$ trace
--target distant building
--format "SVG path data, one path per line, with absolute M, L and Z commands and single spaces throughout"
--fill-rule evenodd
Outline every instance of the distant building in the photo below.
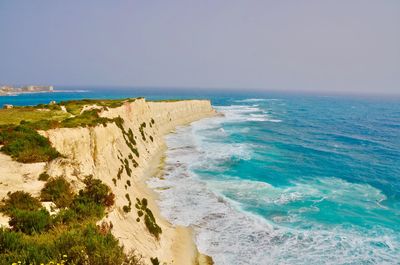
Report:
M 5 95 L 23 93 L 27 93 L 46 92 L 52 92 L 54 91 L 54 87 L 52 86 L 39 86 L 31 85 L 20 87 L 16 87 L 5 85 L 1 86 L 0 87 L 0 95 Z

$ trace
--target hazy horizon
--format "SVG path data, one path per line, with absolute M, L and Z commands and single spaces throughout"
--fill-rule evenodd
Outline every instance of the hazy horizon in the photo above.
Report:
M 151 3 L 138 1 L 79 1 L 57 2 L 48 0 L 34 1 L 17 0 L 0 2 L 0 59 L 0 84 L 44 84 L 71 87 L 135 87 L 217 90 L 292 92 L 314 92 L 320 94 L 357 94 L 400 95 L 400 1 L 369 1 L 353 0 L 344 2 L 332 1 L 245 1 L 156 1 Z

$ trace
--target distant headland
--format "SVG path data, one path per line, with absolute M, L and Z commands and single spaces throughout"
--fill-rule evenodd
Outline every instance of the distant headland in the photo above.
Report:
M 0 86 L 0 96 L 14 95 L 26 93 L 34 93 L 53 92 L 55 87 L 51 86 L 44 86 L 30 85 L 18 87 L 7 85 L 2 85 L 4 86 Z

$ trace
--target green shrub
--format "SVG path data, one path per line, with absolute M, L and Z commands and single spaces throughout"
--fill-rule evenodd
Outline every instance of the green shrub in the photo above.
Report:
M 123 252 L 123 248 L 119 244 L 118 240 L 109 233 L 103 235 L 98 228 L 93 224 L 89 224 L 84 227 L 70 230 L 63 233 L 56 239 L 55 244 L 57 250 L 61 253 L 67 253 L 68 259 L 68 264 L 76 264 L 107 265 L 122 264 L 126 257 Z
M 146 128 L 146 123 L 144 122 L 140 125 L 139 130 L 139 131 L 141 134 L 143 141 L 146 141 L 145 133 L 144 132 L 144 128 Z
M 97 179 L 90 176 L 85 179 L 86 187 L 77 194 L 69 208 L 64 208 L 52 219 L 49 214 L 44 208 L 40 208 L 40 202 L 27 193 L 21 191 L 8 194 L 8 198 L 4 201 L 2 207 L 11 217 L 10 223 L 11 229 L 0 228 L 0 264 L 11 264 L 19 261 L 23 264 L 46 264 L 52 263 L 71 264 L 112 265 L 116 264 L 131 265 L 143 265 L 142 257 L 133 252 L 126 256 L 117 239 L 108 231 L 95 226 L 96 221 L 104 216 L 106 206 L 112 205 L 114 201 L 114 194 L 110 192 L 110 188 Z M 129 211 L 131 206 L 125 206 Z M 128 193 L 126 198 L 131 200 Z
M 131 177 L 132 171 L 129 166 L 129 162 L 125 157 L 124 161 L 124 165 L 126 172 L 129 177 Z
M 125 213 L 129 213 L 131 211 L 131 207 L 128 205 L 124 205 L 123 208 L 123 210 Z
M 48 175 L 47 172 L 42 172 L 39 176 L 38 180 L 43 181 L 47 181 L 50 177 L 49 173 Z
M 95 202 L 88 197 L 86 196 L 82 196 L 80 192 L 75 198 L 72 204 L 71 203 L 71 208 L 75 213 L 78 220 L 82 220 L 92 218 L 102 218 L 104 214 L 105 207 L 102 205 Z
M 55 178 L 50 178 L 45 185 L 41 192 L 40 196 L 42 201 L 51 201 L 55 203 L 57 207 L 62 208 L 70 206 L 73 200 L 74 196 L 74 194 L 71 186 L 69 182 L 67 181 L 62 177 L 59 177 Z
M 9 215 L 13 213 L 13 211 L 18 210 L 23 210 L 32 211 L 37 210 L 42 207 L 42 206 L 39 200 L 35 198 L 30 194 L 26 192 L 22 191 L 17 191 L 12 193 L 7 193 L 8 197 L 2 201 L 0 208 L 0 212 L 1 211 Z
M 134 159 L 132 159 L 133 166 L 136 168 L 138 167 L 138 164 L 136 160 Z
M 48 139 L 43 136 L 39 134 L 34 130 L 24 125 L 17 126 L 0 126 L 0 144 L 4 146 L 0 150 L 15 159 L 19 162 L 26 163 L 43 162 L 47 162 L 60 156 L 60 155 L 51 145 Z
M 84 197 L 89 199 L 98 204 L 108 207 L 112 206 L 114 204 L 114 200 L 115 196 L 107 185 L 103 184 L 101 180 L 93 178 L 94 177 L 90 175 L 90 176 L 85 177 L 84 182 L 86 185 L 85 189 L 80 191 L 79 194 L 80 197 Z
M 9 225 L 16 231 L 20 231 L 27 234 L 31 234 L 35 232 L 39 233 L 47 229 L 51 223 L 51 218 L 49 213 L 43 208 L 39 210 L 20 210 L 18 209 L 13 211 L 10 217 Z
M 127 132 L 126 135 L 128 139 L 128 141 L 134 145 L 136 145 L 136 142 L 134 138 L 133 132 L 130 127 L 128 130 L 128 134 Z
M 120 117 L 112 119 L 115 123 L 120 129 L 122 133 L 126 144 L 131 151 L 138 157 L 139 157 L 139 154 L 137 148 L 133 147 L 137 144 L 134 138 L 135 138 L 131 129 L 129 128 L 128 132 L 126 132 L 123 126 L 124 120 Z
M 121 178 L 122 173 L 124 168 L 124 167 L 122 164 L 121 168 L 118 169 L 117 178 L 119 181 Z
M 76 215 L 77 219 L 82 220 L 95 217 L 96 218 L 101 218 L 104 214 L 105 207 L 109 207 L 113 205 L 115 201 L 115 195 L 111 191 L 109 187 L 101 182 L 101 180 L 93 178 L 93 176 L 87 176 L 84 181 L 86 187 L 77 194 L 74 199 L 70 207 L 74 211 Z
M 152 265 L 160 265 L 160 263 L 157 257 L 153 258 L 150 258 Z
M 159 239 L 159 235 L 163 232 L 162 231 L 161 227 L 159 227 L 150 209 L 146 208 L 146 213 L 144 217 L 145 224 L 149 232 L 154 235 L 157 239 Z
M 0 264 L 10 264 L 19 261 L 23 264 L 48 264 L 52 261 L 54 265 L 64 260 L 64 264 L 74 264 L 107 265 L 122 264 L 139 265 L 141 257 L 135 254 L 125 255 L 122 247 L 118 245 L 118 240 L 112 236 L 109 232 L 104 234 L 94 223 L 71 226 L 66 229 L 57 229 L 48 233 L 26 235 L 6 229 L 0 229 Z
M 77 211 L 77 210 L 78 209 L 70 207 L 72 208 L 67 208 L 61 209 L 55 217 L 54 219 L 54 223 L 61 224 L 69 224 L 76 221 L 79 217 Z M 102 215 L 97 213 L 92 215 L 90 216 Z
M 144 221 L 148 231 L 158 239 L 159 239 L 159 235 L 163 232 L 162 231 L 161 227 L 157 224 L 154 216 L 152 212 L 148 207 L 147 209 L 148 203 L 146 197 L 141 200 L 138 198 L 136 198 L 137 203 L 136 201 L 135 207 L 139 210 L 137 212 L 139 217 L 138 218 L 140 222 L 140 217 L 144 216 Z

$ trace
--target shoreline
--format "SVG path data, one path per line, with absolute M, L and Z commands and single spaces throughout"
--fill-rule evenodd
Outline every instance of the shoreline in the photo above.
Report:
M 164 137 L 171 133 L 175 133 L 175 129 L 163 136 L 162 144 L 159 148 L 153 155 L 148 164 L 148 166 L 143 173 L 141 180 L 143 186 L 145 187 L 141 189 L 146 191 L 148 197 L 150 198 L 149 203 L 152 206 L 153 212 L 159 221 L 170 228 L 176 231 L 176 237 L 172 246 L 172 251 L 174 258 L 173 264 L 178 264 L 187 265 L 187 261 L 191 260 L 193 265 L 213 265 L 214 263 L 211 257 L 199 252 L 195 240 L 194 230 L 192 228 L 183 226 L 175 226 L 166 219 L 161 213 L 161 211 L 157 202 L 160 198 L 158 192 L 147 185 L 147 181 L 151 178 L 155 177 L 158 178 L 162 178 L 164 174 L 166 152 L 168 148 L 165 142 Z M 189 126 L 193 121 L 184 124 L 178 126 Z M 198 120 L 211 117 L 207 116 L 199 119 Z

